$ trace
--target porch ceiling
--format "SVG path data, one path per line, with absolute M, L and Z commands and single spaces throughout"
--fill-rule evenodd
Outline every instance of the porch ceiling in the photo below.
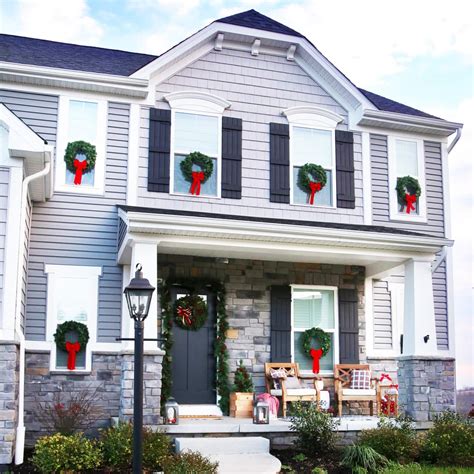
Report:
M 121 208 L 118 213 L 127 225 L 127 233 L 119 250 L 119 263 L 130 263 L 131 247 L 134 241 L 157 243 L 158 253 L 246 259 L 355 265 L 366 266 L 377 272 L 399 265 L 410 258 L 432 258 L 443 246 L 453 244 L 448 240 L 412 233 L 401 233 L 391 229 L 372 231 L 368 226 L 348 226 L 333 224 L 321 224 L 287 221 L 239 219 L 223 216 L 214 216 L 181 212 L 180 215 L 136 208 Z

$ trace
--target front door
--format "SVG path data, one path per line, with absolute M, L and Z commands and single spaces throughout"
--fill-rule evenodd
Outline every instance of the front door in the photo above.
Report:
M 174 341 L 172 351 L 172 395 L 179 404 L 216 404 L 216 362 L 214 352 L 216 314 L 215 296 L 207 290 L 197 293 L 206 300 L 208 309 L 208 317 L 204 325 L 197 331 L 183 329 L 174 323 L 172 331 Z M 186 294 L 185 289 L 173 288 L 171 292 L 172 304 L 179 298 Z

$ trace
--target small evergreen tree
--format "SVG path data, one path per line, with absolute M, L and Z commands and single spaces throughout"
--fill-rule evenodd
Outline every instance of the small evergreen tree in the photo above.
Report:
M 237 368 L 235 374 L 233 392 L 253 392 L 254 390 L 253 382 L 251 376 L 244 365 L 241 359 L 239 365 Z

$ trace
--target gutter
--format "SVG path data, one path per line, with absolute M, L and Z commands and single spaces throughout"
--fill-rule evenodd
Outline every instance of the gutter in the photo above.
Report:
M 22 464 L 24 460 L 25 431 L 24 418 L 24 400 L 25 378 L 25 337 L 21 325 L 21 314 L 20 310 L 21 306 L 22 272 L 22 267 L 25 249 L 25 229 L 26 209 L 29 184 L 35 180 L 45 176 L 51 171 L 51 157 L 45 164 L 44 169 L 36 173 L 25 178 L 22 185 L 21 209 L 20 224 L 20 235 L 19 252 L 17 266 L 17 287 L 15 311 L 16 333 L 20 343 L 19 350 L 19 381 L 18 404 L 18 421 L 16 434 L 15 457 L 15 465 Z

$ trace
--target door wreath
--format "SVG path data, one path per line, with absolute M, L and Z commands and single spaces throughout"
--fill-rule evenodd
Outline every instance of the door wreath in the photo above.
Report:
M 303 351 L 307 356 L 313 358 L 313 373 L 317 374 L 320 370 L 319 362 L 321 357 L 325 356 L 329 351 L 331 347 L 331 336 L 322 329 L 317 327 L 312 328 L 307 330 L 302 334 L 301 339 L 301 343 Z M 311 343 L 313 339 L 317 339 L 319 341 L 320 347 L 319 349 L 315 349 L 311 347 Z
M 95 168 L 96 156 L 97 156 L 96 147 L 88 142 L 82 141 L 75 141 L 73 142 L 69 142 L 66 148 L 64 159 L 67 170 L 75 175 L 74 180 L 74 185 L 80 185 L 82 181 L 82 176 Z M 83 161 L 77 160 L 77 155 L 83 155 L 87 158 Z
M 309 200 L 309 204 L 312 205 L 314 204 L 315 193 L 321 191 L 325 186 L 327 182 L 327 177 L 326 172 L 322 166 L 312 163 L 307 163 L 300 168 L 298 174 L 298 185 L 302 190 L 310 195 Z
M 200 329 L 203 326 L 207 319 L 208 311 L 207 304 L 201 296 L 197 295 L 187 295 L 176 300 L 174 307 L 175 323 L 180 327 L 184 329 L 196 331 Z
M 76 355 L 80 350 L 85 348 L 89 340 L 89 332 L 87 326 L 82 323 L 75 321 L 67 321 L 58 325 L 54 337 L 55 342 L 58 349 L 68 352 L 67 368 L 73 371 L 76 367 Z M 66 340 L 66 335 L 71 332 L 76 333 L 78 340 L 74 342 Z
M 209 178 L 212 175 L 214 166 L 212 159 L 208 157 L 208 156 L 196 151 L 189 154 L 186 157 L 180 164 L 181 171 L 184 177 L 187 181 L 191 182 L 191 186 L 189 192 L 194 195 L 200 195 L 201 188 L 201 184 L 204 184 Z M 200 167 L 201 171 L 193 171 L 193 165 L 196 165 Z
M 421 188 L 419 182 L 416 178 L 409 176 L 406 176 L 397 178 L 397 182 L 396 189 L 397 193 L 398 201 L 402 206 L 406 207 L 406 213 L 410 214 L 411 211 L 415 211 L 414 203 L 416 204 L 421 193 Z

